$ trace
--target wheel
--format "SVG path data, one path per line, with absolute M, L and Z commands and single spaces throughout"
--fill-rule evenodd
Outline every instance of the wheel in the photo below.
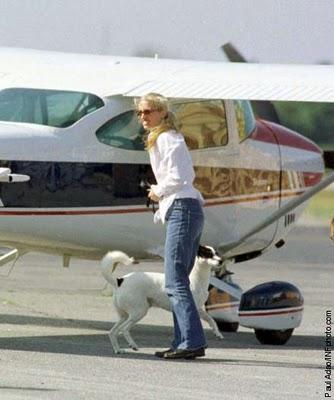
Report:
M 216 320 L 217 325 L 220 331 L 225 332 L 237 332 L 239 325 L 239 323 L 237 322 L 232 322 L 234 323 L 219 321 Z
M 255 333 L 256 337 L 261 344 L 268 345 L 284 345 L 290 338 L 293 332 L 293 329 L 281 330 L 267 330 L 255 329 Z

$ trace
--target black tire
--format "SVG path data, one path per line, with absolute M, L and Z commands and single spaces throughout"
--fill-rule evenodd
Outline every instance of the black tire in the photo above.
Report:
M 239 325 L 239 323 L 237 322 L 230 323 L 228 322 L 218 321 L 216 320 L 217 325 L 220 331 L 225 332 L 237 332 Z
M 267 330 L 255 329 L 255 335 L 257 339 L 261 344 L 268 345 L 284 345 L 290 338 L 293 332 L 293 329 L 281 330 Z

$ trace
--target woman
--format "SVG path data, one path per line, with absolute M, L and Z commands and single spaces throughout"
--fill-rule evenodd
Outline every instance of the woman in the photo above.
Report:
M 195 176 L 190 155 L 182 134 L 176 131 L 173 115 L 168 109 L 168 102 L 166 98 L 156 93 L 151 93 L 140 98 L 136 105 L 139 118 L 143 126 L 149 133 L 146 142 L 146 148 L 149 152 L 150 160 L 157 184 L 150 187 L 148 195 L 151 201 L 159 202 L 159 209 L 155 214 L 154 221 L 167 222 L 165 249 L 165 290 L 171 301 L 174 323 L 174 339 L 170 349 L 154 353 L 158 357 L 168 359 L 176 359 L 180 358 L 191 359 L 205 355 L 206 341 L 198 313 L 190 289 L 189 278 L 196 256 L 203 227 L 204 220 L 202 208 L 203 200 L 202 196 L 193 186 L 193 181 Z

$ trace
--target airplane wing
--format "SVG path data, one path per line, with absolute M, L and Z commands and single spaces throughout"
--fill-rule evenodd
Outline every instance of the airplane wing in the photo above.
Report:
M 198 63 L 172 75 L 150 80 L 127 92 L 125 96 L 140 96 L 150 92 L 157 92 L 171 98 L 212 98 L 285 101 L 334 102 L 334 66 L 306 65 L 272 65 L 235 63 Z
M 258 100 L 256 101 L 252 101 L 252 106 L 256 116 L 262 119 L 274 122 L 280 124 L 281 122 L 279 116 L 273 103 L 269 101 Z M 247 63 L 247 60 L 231 42 L 228 42 L 221 46 L 221 49 L 223 53 L 227 58 L 231 62 Z
M 0 88 L 21 87 L 62 90 L 73 90 L 93 93 L 102 97 L 121 95 L 129 97 L 141 96 L 149 92 L 157 92 L 171 98 L 187 98 L 202 99 L 211 98 L 286 101 L 334 102 L 334 66 L 312 65 L 248 64 L 242 63 L 212 62 L 124 57 L 72 54 L 21 49 L 0 48 Z

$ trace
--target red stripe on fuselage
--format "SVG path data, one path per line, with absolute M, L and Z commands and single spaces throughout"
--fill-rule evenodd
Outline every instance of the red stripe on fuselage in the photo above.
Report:
M 66 215 L 99 215 L 118 214 L 139 213 L 148 212 L 152 211 L 147 208 L 138 208 L 134 209 L 129 209 L 107 210 L 70 210 L 62 211 L 58 210 L 52 211 L 40 211 L 36 210 L 32 211 L 0 211 L 0 215 L 13 215 L 36 216 L 50 216 L 57 215 L 55 216 Z
M 130 209 L 114 209 L 110 210 L 106 209 L 102 210 L 61 210 L 47 211 L 31 210 L 33 211 L 5 210 L 5 209 L 0 211 L 0 216 L 55 216 L 78 215 L 99 215 L 122 214 L 139 213 L 152 212 L 152 210 L 147 208 L 132 208 Z M 248 197 L 244 197 L 240 199 L 232 199 L 212 201 L 205 203 L 205 207 L 217 206 L 221 205 L 242 203 L 246 202 L 266 200 L 270 200 L 279 198 L 296 196 L 301 194 L 305 191 L 301 190 L 296 192 L 271 195 L 263 195 Z
M 307 172 L 303 172 L 304 183 L 306 187 L 308 187 L 313 186 L 320 182 L 323 175 L 323 173 Z
M 242 317 L 248 317 L 261 316 L 265 316 L 280 315 L 294 313 L 303 311 L 303 307 L 292 310 L 284 310 L 268 312 L 267 311 L 246 313 L 240 312 L 239 311 L 239 316 Z

